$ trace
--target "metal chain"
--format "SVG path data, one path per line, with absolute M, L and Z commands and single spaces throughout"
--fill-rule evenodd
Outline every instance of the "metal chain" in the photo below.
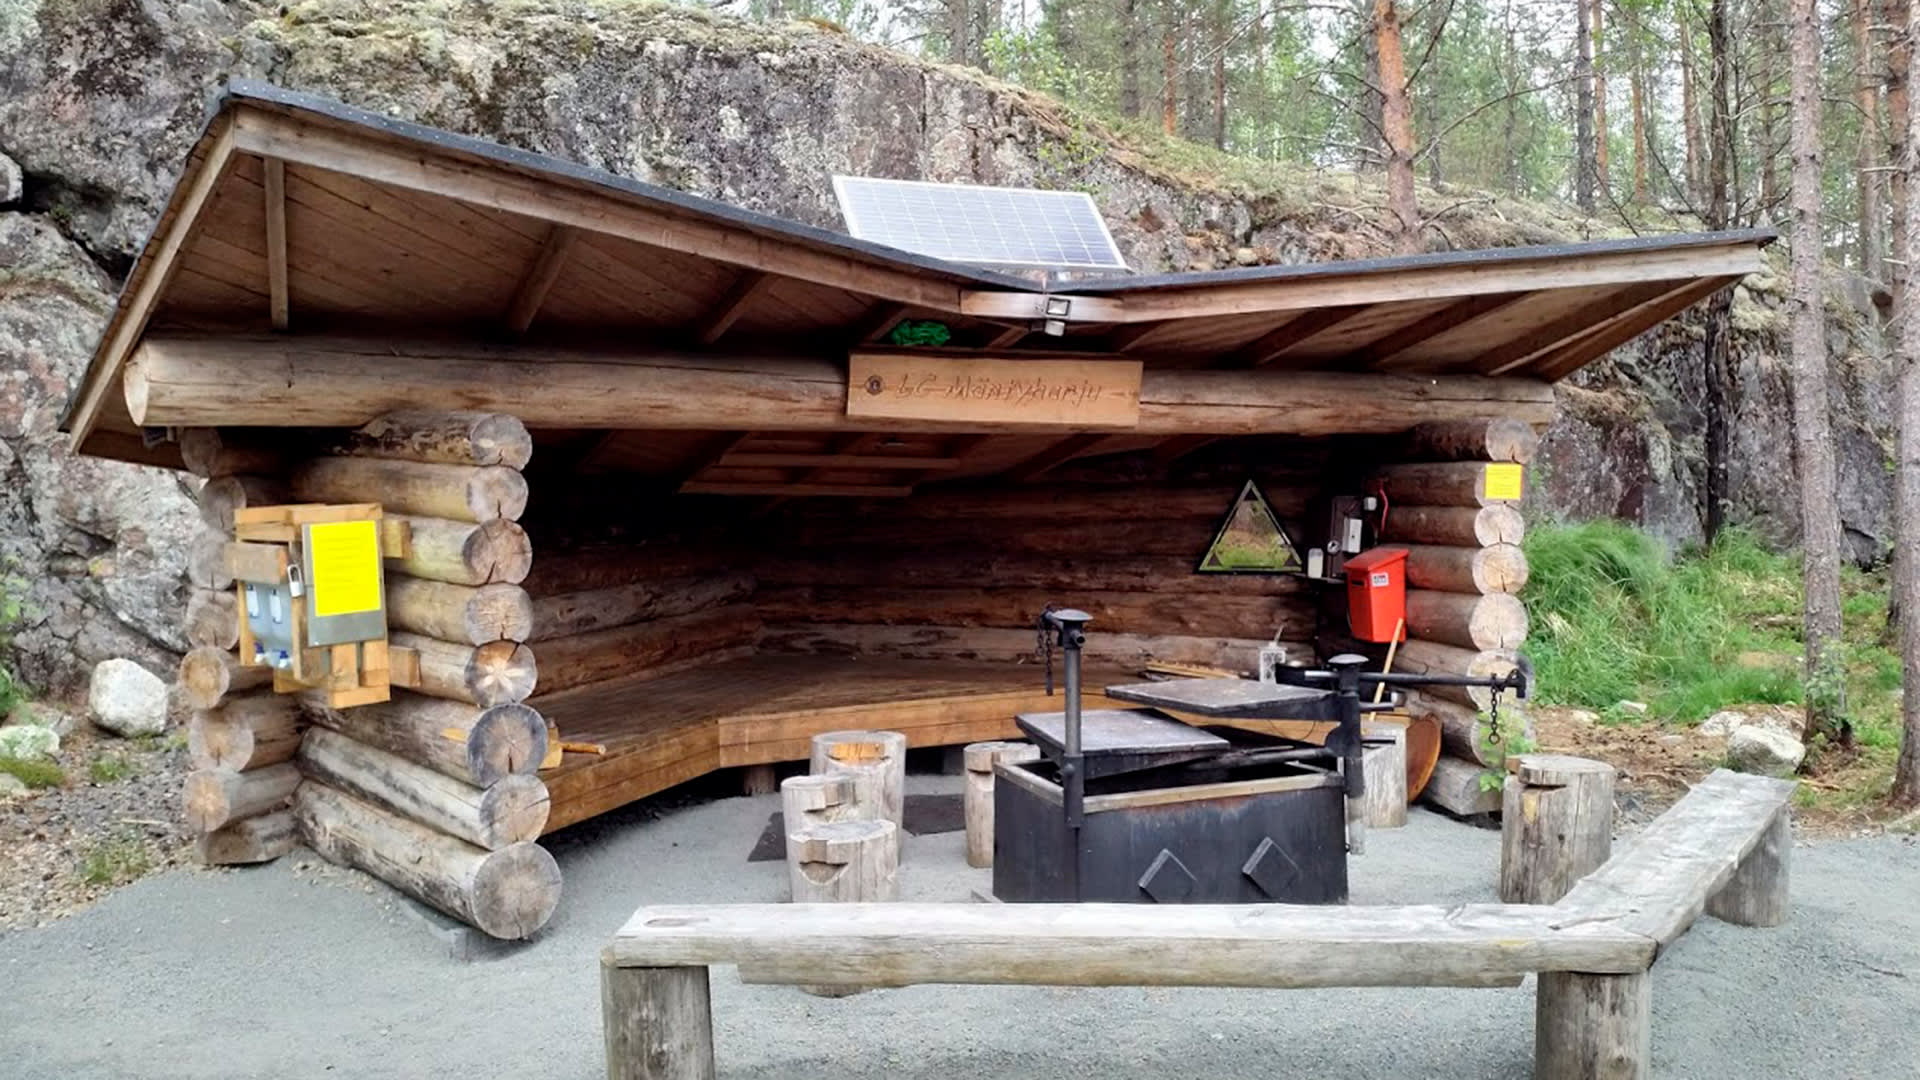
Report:
M 1036 619 L 1036 657 L 1041 659 L 1045 667 L 1045 684 L 1047 696 L 1052 696 L 1054 692 L 1053 661 L 1053 640 L 1048 627 L 1045 616 L 1058 609 L 1058 605 L 1049 602 L 1044 608 L 1040 617 Z

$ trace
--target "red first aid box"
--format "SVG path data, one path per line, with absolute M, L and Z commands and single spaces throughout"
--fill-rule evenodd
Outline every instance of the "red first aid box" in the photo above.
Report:
M 1373 548 L 1348 559 L 1344 565 L 1348 584 L 1349 621 L 1352 633 L 1358 638 L 1371 642 L 1386 643 L 1393 641 L 1397 634 L 1404 640 L 1405 596 L 1406 589 L 1405 572 L 1409 552 L 1403 548 Z

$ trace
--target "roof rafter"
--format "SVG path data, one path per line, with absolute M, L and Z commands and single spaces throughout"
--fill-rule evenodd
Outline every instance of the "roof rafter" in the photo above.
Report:
M 528 330 L 556 280 L 564 268 L 566 258 L 580 236 L 576 229 L 563 225 L 555 225 L 549 230 L 541 249 L 518 286 L 504 321 L 509 331 L 517 335 Z
M 1223 359 L 1220 366 L 1231 368 L 1246 368 L 1263 366 L 1274 361 L 1287 351 L 1317 336 L 1352 320 L 1368 309 L 1368 305 L 1347 305 L 1316 309 L 1299 314 Z
M 1453 302 L 1434 314 L 1418 319 L 1359 350 L 1341 362 L 1341 366 L 1357 369 L 1384 365 L 1436 338 L 1503 310 L 1534 294 L 1525 291 L 1472 297 Z
M 777 280 L 772 274 L 756 271 L 748 271 L 741 274 L 725 295 L 703 321 L 694 336 L 701 345 L 712 345 L 718 341 L 746 311 L 759 296 Z
M 285 163 L 276 157 L 263 160 L 263 179 L 267 270 L 268 274 L 270 326 L 277 331 L 286 331 L 289 325 L 290 309 L 288 280 Z

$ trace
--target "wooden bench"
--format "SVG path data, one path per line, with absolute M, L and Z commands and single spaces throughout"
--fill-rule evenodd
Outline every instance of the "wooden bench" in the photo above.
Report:
M 1648 971 L 1658 955 L 1704 911 L 1746 925 L 1774 925 L 1784 919 L 1792 783 L 1718 771 L 1556 904 L 1369 907 L 1272 905 L 748 904 L 641 908 L 602 953 L 602 980 L 608 1074 L 619 1080 L 708 1080 L 715 1075 L 708 979 L 711 964 L 736 964 L 744 982 L 866 987 L 935 983 L 1302 988 L 1357 986 L 1516 987 L 1529 973 L 1538 973 L 1535 1073 L 1542 1080 L 1645 1078 L 1650 1046 Z

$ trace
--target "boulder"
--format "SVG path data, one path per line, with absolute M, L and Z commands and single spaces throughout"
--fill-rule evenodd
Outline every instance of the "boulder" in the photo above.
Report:
M 1752 726 L 1775 731 L 1797 740 L 1803 738 L 1805 722 L 1804 709 L 1800 706 L 1778 705 L 1748 705 L 1717 711 L 1699 726 L 1698 733 L 1704 736 L 1728 738 L 1741 728 Z
M 1728 740 L 1727 753 L 1728 765 L 1740 771 L 1780 777 L 1791 776 L 1805 758 L 1806 748 L 1798 739 L 1779 731 L 1755 725 L 1736 728 Z
M 29 788 L 23 781 L 9 773 L 0 773 L 0 803 L 22 798 L 29 794 Z
M 123 736 L 156 735 L 165 730 L 168 716 L 166 684 L 158 677 L 131 660 L 116 658 L 101 662 L 94 669 L 88 693 L 89 710 L 93 720 L 100 727 Z
M 0 728 L 0 757 L 28 760 L 49 759 L 59 752 L 60 736 L 51 729 L 32 725 L 14 725 Z

